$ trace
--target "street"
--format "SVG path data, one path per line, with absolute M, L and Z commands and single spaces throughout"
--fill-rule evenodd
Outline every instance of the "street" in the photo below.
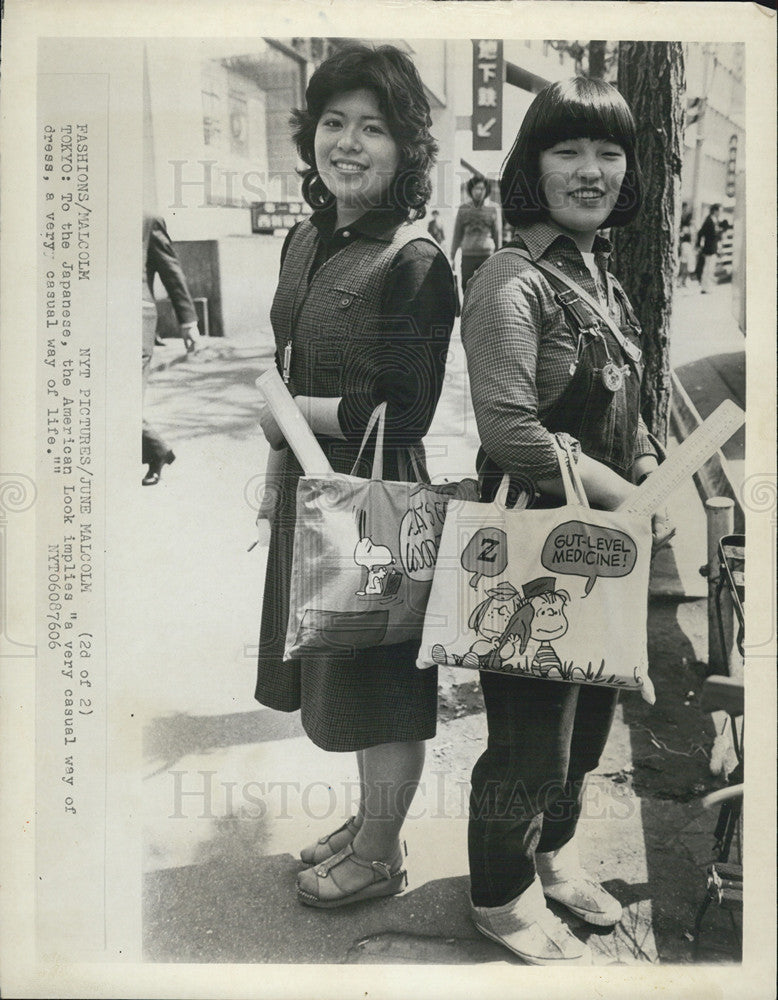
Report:
M 275 963 L 513 963 L 509 953 L 478 935 L 469 918 L 466 838 L 468 781 L 471 767 L 485 746 L 486 726 L 475 675 L 454 667 L 441 669 L 439 733 L 429 745 L 426 769 L 406 827 L 409 886 L 399 897 L 322 913 L 298 905 L 294 890 L 299 848 L 345 821 L 357 788 L 354 756 L 322 753 L 305 738 L 297 714 L 287 716 L 261 707 L 252 698 L 267 537 L 266 524 L 257 532 L 252 507 L 268 451 L 257 425 L 255 377 L 271 362 L 269 349 L 230 345 L 228 338 L 202 343 L 195 354 L 183 357 L 177 341 L 158 350 L 147 398 L 147 415 L 169 439 L 177 457 L 156 488 L 138 489 L 149 529 L 137 552 L 148 568 L 137 611 L 146 623 L 148 658 L 164 667 L 144 678 L 145 741 L 144 945 L 147 961 Z M 709 768 L 715 726 L 698 704 L 707 655 L 706 587 L 696 570 L 705 560 L 705 516 L 692 485 L 672 502 L 679 535 L 654 575 L 648 621 L 650 670 L 658 695 L 652 708 L 634 694 L 624 694 L 605 754 L 589 785 L 579 833 L 584 864 L 623 903 L 624 917 L 617 927 L 602 934 L 567 916 L 575 933 L 588 938 L 598 964 L 687 963 L 694 959 L 690 932 L 703 895 L 716 815 L 701 808 L 700 797 L 723 783 Z M 478 437 L 468 399 L 462 347 L 454 337 L 443 397 L 426 443 L 432 478 L 472 476 Z M 700 961 L 735 962 L 737 950 L 728 915 L 712 907 L 703 926 Z

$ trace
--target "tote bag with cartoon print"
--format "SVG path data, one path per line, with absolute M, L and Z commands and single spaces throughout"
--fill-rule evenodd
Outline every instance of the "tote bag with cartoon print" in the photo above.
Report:
M 622 512 L 590 510 L 571 455 L 557 444 L 567 504 L 555 509 L 506 509 L 507 482 L 492 503 L 460 503 L 447 517 L 440 543 L 417 665 L 421 668 L 444 664 L 544 679 L 638 690 L 651 705 L 655 699 L 647 662 L 647 604 L 651 541 L 650 518 Z
M 383 444 L 386 404 L 380 404 L 369 419 L 354 469 L 375 427 L 376 439 L 371 479 L 333 473 L 327 477 L 303 476 L 297 484 L 296 520 L 288 622 L 284 658 L 291 659 L 306 651 L 345 651 L 420 639 L 438 548 L 449 502 L 456 497 L 478 498 L 475 480 L 440 485 L 382 480 Z

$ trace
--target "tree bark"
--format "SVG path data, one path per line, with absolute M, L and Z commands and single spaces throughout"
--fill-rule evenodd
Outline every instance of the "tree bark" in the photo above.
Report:
M 627 292 L 642 326 L 645 369 L 642 394 L 642 413 L 648 427 L 663 444 L 667 439 L 670 399 L 669 338 L 673 291 L 677 266 L 677 237 L 681 210 L 680 185 L 683 145 L 685 68 L 682 44 L 675 42 L 621 42 L 619 46 L 618 87 L 632 109 L 637 127 L 637 153 L 644 175 L 644 199 L 641 213 L 629 226 L 614 230 L 614 269 Z
M 588 77 L 596 79 L 603 79 L 605 74 L 606 41 L 602 40 L 590 40 L 588 46 Z

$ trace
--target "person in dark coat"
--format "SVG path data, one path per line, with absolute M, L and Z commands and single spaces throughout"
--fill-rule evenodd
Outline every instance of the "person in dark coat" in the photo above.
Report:
M 702 294 L 712 291 L 715 268 L 721 232 L 719 221 L 720 204 L 713 204 L 697 235 L 698 259 L 697 278 L 700 283 Z
M 387 403 L 384 479 L 428 481 L 422 440 L 431 423 L 442 387 L 448 342 L 458 305 L 454 277 L 443 251 L 414 220 L 423 218 L 431 190 L 429 175 L 438 147 L 429 131 L 431 114 L 418 73 L 408 57 L 392 46 L 349 45 L 328 59 L 314 73 L 306 91 L 306 109 L 293 112 L 294 138 L 304 164 L 303 194 L 314 213 L 290 232 L 284 244 L 279 282 L 271 311 L 278 368 L 336 472 L 350 473 L 369 418 L 377 404 Z M 279 482 L 272 523 L 263 601 L 256 697 L 265 706 L 288 712 L 300 709 L 303 726 L 313 742 L 327 751 L 356 751 L 362 790 L 357 815 L 301 852 L 302 860 L 312 866 L 300 874 L 296 891 L 303 904 L 327 908 L 401 891 L 405 874 L 399 834 L 422 772 L 426 740 L 436 733 L 437 672 L 416 670 L 418 642 L 284 660 L 295 522 L 295 490 L 301 470 L 290 449 L 277 457 L 286 442 L 268 409 L 260 417 Z M 357 474 L 370 476 L 371 453 Z
M 197 316 L 185 277 L 162 218 L 144 214 L 143 225 L 143 249 L 144 271 L 142 283 L 143 320 L 142 337 L 142 367 L 144 396 L 148 381 L 155 342 L 158 313 L 153 291 L 154 276 L 158 274 L 168 294 L 180 327 L 187 351 L 193 350 L 198 329 Z M 149 467 L 142 481 L 144 486 L 156 485 L 160 480 L 162 468 L 174 461 L 175 455 L 159 434 L 144 417 L 142 431 L 142 462 Z

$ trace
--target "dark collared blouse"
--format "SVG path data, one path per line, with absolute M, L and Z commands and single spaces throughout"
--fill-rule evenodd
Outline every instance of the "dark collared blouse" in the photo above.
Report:
M 367 418 L 378 401 L 388 401 L 384 464 L 385 479 L 406 479 L 417 474 L 409 463 L 415 456 L 421 477 L 426 476 L 422 439 L 432 419 L 443 380 L 448 343 L 457 305 L 453 274 L 442 250 L 423 234 L 402 244 L 387 264 L 385 244 L 392 245 L 402 219 L 392 212 L 376 210 L 337 232 L 333 212 L 316 212 L 310 219 L 317 233 L 309 271 L 305 276 L 310 233 L 306 229 L 295 244 L 290 234 L 283 249 L 286 261 L 273 310 L 277 350 L 283 351 L 285 337 L 292 336 L 291 388 L 304 395 L 341 397 L 338 417 L 347 440 L 319 438 L 334 469 L 347 473 L 355 461 Z M 437 706 L 437 670 L 417 670 L 418 640 L 368 649 L 302 655 L 298 660 L 283 660 L 293 561 L 297 479 L 301 471 L 293 456 L 287 453 L 268 552 L 255 697 L 263 704 L 286 712 L 300 709 L 303 726 L 314 743 L 329 751 L 350 751 L 384 743 L 428 739 L 435 734 Z M 344 274 L 353 276 L 356 289 L 371 288 L 364 329 L 350 314 L 341 325 L 331 313 L 332 294 Z M 341 338 L 346 342 L 337 357 L 345 359 L 342 370 L 327 362 L 318 364 L 317 344 Z M 295 319 L 292 291 L 302 278 L 314 276 L 313 286 Z M 402 378 L 397 367 L 384 363 L 402 354 Z M 330 259 L 329 274 L 315 273 Z M 356 342 L 360 354 L 348 353 Z
M 505 471 L 526 474 L 535 480 L 558 476 L 558 464 L 549 433 L 542 421 L 570 381 L 570 367 L 575 359 L 577 338 L 546 279 L 538 269 L 515 254 L 499 253 L 488 259 L 468 286 L 462 313 L 462 338 L 467 357 L 472 399 L 480 438 L 487 453 Z M 519 236 L 534 261 L 543 258 L 557 266 L 596 299 L 597 291 L 593 278 L 573 241 L 544 221 L 520 230 Z M 611 249 L 608 239 L 597 236 L 593 248 L 597 265 L 604 274 Z M 657 454 L 642 418 L 639 422 L 636 455 Z M 615 296 L 613 317 L 620 326 L 630 321 Z

